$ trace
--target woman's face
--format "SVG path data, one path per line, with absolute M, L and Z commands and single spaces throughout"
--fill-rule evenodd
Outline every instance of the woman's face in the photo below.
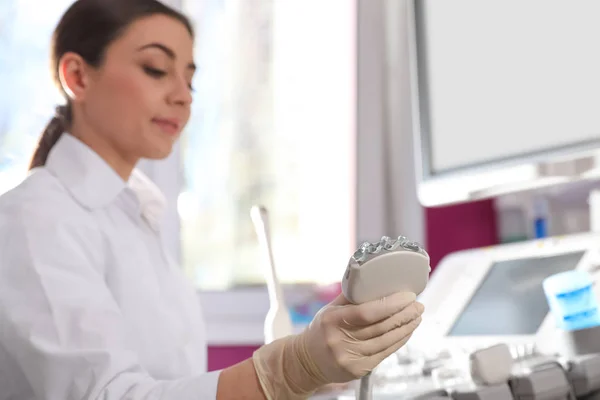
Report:
M 168 156 L 190 116 L 191 97 L 191 83 L 195 68 L 193 62 L 193 39 L 183 23 L 167 16 L 155 15 L 137 20 L 128 27 L 120 37 L 108 46 L 100 69 L 86 68 L 84 89 L 78 105 L 80 112 L 92 135 L 96 135 L 105 146 L 109 146 L 124 159 L 134 163 L 141 158 L 159 159 Z

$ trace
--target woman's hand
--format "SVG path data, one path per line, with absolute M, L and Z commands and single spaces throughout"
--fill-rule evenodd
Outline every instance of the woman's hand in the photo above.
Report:
M 402 347 L 408 340 L 420 323 L 424 308 L 412 293 L 398 293 L 382 299 L 358 305 L 351 304 L 341 295 L 319 312 L 311 324 L 302 334 L 284 338 L 262 347 L 255 353 L 253 358 L 259 379 L 268 399 L 295 399 L 306 398 L 318 388 L 329 383 L 344 383 L 361 377 L 372 371 L 379 363 Z
M 340 383 L 359 378 L 369 373 L 386 358 L 401 348 L 408 340 L 421 321 L 421 315 L 424 309 L 423 305 L 417 302 L 414 293 L 398 293 L 389 297 L 359 305 L 352 305 L 341 295 L 330 304 L 321 310 L 309 327 L 299 338 L 307 354 L 314 365 L 314 374 L 321 372 L 320 379 L 327 383 L 333 382 Z

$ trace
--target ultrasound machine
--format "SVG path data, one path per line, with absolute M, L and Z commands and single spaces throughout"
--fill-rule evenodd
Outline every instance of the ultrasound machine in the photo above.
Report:
M 404 399 L 503 400 L 531 400 L 594 399 L 600 392 L 600 327 L 566 331 L 557 328 L 556 314 L 551 312 L 543 284 L 547 278 L 568 271 L 584 271 L 592 280 L 592 291 L 598 299 L 600 272 L 600 82 L 600 58 L 597 51 L 600 34 L 600 2 L 593 0 L 578 1 L 576 8 L 570 0 L 508 0 L 484 2 L 477 0 L 406 0 L 406 9 L 389 7 L 390 12 L 403 12 L 406 20 L 386 27 L 386 34 L 396 36 L 389 43 L 400 43 L 407 52 L 399 60 L 398 79 L 406 79 L 403 91 L 392 87 L 402 106 L 409 104 L 412 109 L 412 135 L 403 136 L 402 146 L 414 147 L 415 170 L 417 205 L 411 212 L 421 212 L 420 206 L 435 207 L 486 199 L 528 194 L 549 198 L 573 198 L 572 188 L 589 188 L 589 228 L 528 236 L 530 240 L 456 252 L 445 257 L 435 268 L 425 290 L 418 298 L 426 307 L 421 325 L 404 348 L 384 362 L 372 373 L 372 400 Z M 565 208 L 556 207 L 551 218 L 566 218 Z M 451 236 L 455 226 L 428 227 L 442 230 Z M 529 210 L 522 215 L 526 224 L 533 224 Z M 356 398 L 350 393 L 338 396 L 339 400 Z M 410 234 L 402 232 L 381 232 L 388 235 Z
M 590 398 L 600 392 L 600 331 L 597 327 L 589 332 L 594 339 L 586 349 L 574 348 L 555 328 L 542 287 L 542 280 L 554 274 L 571 270 L 587 271 L 597 280 L 600 276 L 600 234 L 581 234 L 457 252 L 443 259 L 433 274 L 427 287 L 419 299 L 426 307 L 423 322 L 406 347 L 383 363 L 373 374 L 373 400 L 410 399 L 499 400 L 542 400 Z M 352 391 L 337 395 L 336 399 L 355 399 Z

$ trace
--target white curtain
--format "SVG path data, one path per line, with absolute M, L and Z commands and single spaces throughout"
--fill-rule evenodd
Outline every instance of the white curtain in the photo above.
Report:
M 423 211 L 417 199 L 413 147 L 408 54 L 407 11 L 407 0 L 358 0 L 358 122 L 358 215 L 357 228 L 359 241 L 374 240 L 383 235 L 404 235 L 424 244 L 425 236 Z

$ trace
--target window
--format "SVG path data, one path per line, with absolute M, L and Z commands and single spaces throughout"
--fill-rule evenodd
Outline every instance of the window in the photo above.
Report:
M 181 142 L 184 184 L 177 202 L 181 222 L 182 258 L 186 270 L 200 289 L 217 291 L 263 284 L 262 262 L 249 212 L 252 204 L 261 203 L 269 207 L 276 260 L 282 281 L 290 283 L 339 281 L 355 242 L 354 125 L 354 3 L 346 0 L 284 0 L 175 0 L 168 2 L 191 16 L 197 28 L 196 56 L 199 69 L 194 84 L 196 88 L 193 116 Z M 33 150 L 41 132 L 62 100 L 51 79 L 48 63 L 50 36 L 59 18 L 72 1 L 7 0 L 0 2 L 0 124 L 0 194 L 23 180 Z M 173 248 L 176 249 L 178 230 L 173 230 Z M 167 198 L 173 198 L 173 189 L 168 187 Z M 175 167 L 161 173 L 176 174 Z
M 346 0 L 314 1 L 282 0 L 205 0 L 201 2 L 183 1 L 183 10 L 193 18 L 197 29 L 196 58 L 199 69 L 194 83 L 196 90 L 192 118 L 182 141 L 184 173 L 184 186 L 178 201 L 182 232 L 182 258 L 186 271 L 202 290 L 225 290 L 242 286 L 261 285 L 264 281 L 261 257 L 250 216 L 252 204 L 263 204 L 269 209 L 275 257 L 281 281 L 288 283 L 319 282 L 325 283 L 339 281 L 355 243 L 354 126 L 354 4 Z
M 62 0 L 41 2 L 34 0 L 5 0 L 0 3 L 0 89 L 0 164 L 0 194 L 19 183 L 25 175 L 33 150 L 42 131 L 52 116 L 57 105 L 61 104 L 62 100 L 51 79 L 49 68 L 49 45 L 52 32 L 61 15 L 73 0 Z

